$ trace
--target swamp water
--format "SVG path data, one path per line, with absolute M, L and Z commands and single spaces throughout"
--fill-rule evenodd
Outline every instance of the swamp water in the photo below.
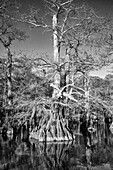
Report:
M 40 143 L 36 140 L 32 139 L 28 141 L 29 140 L 22 140 L 19 134 L 15 139 L 9 138 L 5 136 L 0 135 L 0 170 L 113 170 L 113 135 L 109 134 L 108 136 L 101 139 L 98 134 L 98 141 L 95 136 L 93 139 L 93 143 L 92 147 L 87 148 L 84 144 L 84 140 L 82 136 L 80 136 L 82 135 L 76 136 L 76 140 L 72 142 L 63 142 L 55 143 L 57 142 L 45 143 Z

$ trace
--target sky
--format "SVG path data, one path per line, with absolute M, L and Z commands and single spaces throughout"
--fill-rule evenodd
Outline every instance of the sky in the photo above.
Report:
M 91 71 L 90 74 L 92 76 L 98 76 L 102 78 L 106 78 L 104 77 L 108 74 L 111 74 L 111 69 L 110 68 L 112 67 L 105 67 L 107 66 L 103 67 L 101 70 Z
M 46 32 L 44 33 L 42 29 L 40 28 L 29 29 L 29 27 L 28 25 L 19 23 L 19 27 L 26 32 L 29 36 L 29 37 L 26 41 L 22 42 L 14 42 L 12 48 L 17 51 L 22 50 L 27 51 L 25 50 L 32 51 L 36 52 L 40 54 L 46 52 L 50 55 L 52 55 L 53 50 L 52 47 L 52 37 L 50 33 Z M 109 15 L 113 16 L 113 0 L 74 0 L 75 4 L 78 6 L 85 3 L 86 4 L 94 9 L 96 13 L 103 16 L 104 15 Z M 27 4 L 32 5 L 33 5 L 43 13 L 44 9 L 45 11 L 43 0 L 19 0 L 21 4 L 22 2 L 23 8 L 23 9 L 25 12 L 28 8 Z M 104 77 L 107 73 L 107 68 L 104 68 L 100 71 L 98 71 L 91 73 L 95 75 L 97 74 L 102 77 Z M 1 44 L 0 47 L 0 51 L 3 52 L 4 52 L 4 49 Z

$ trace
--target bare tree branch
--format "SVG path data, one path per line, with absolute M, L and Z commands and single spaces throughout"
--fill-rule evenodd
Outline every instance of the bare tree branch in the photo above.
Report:
M 70 5 L 73 1 L 74 0 L 69 0 L 65 2 L 59 5 L 64 6 L 68 4 Z
M 53 13 L 51 14 L 56 14 L 56 11 L 52 9 L 52 8 L 47 5 L 46 5 L 48 9 Z
M 49 4 L 53 7 L 59 8 L 58 3 L 57 5 L 56 1 L 48 0 L 44 0 L 45 2 Z
M 62 36 L 69 31 L 79 26 L 81 26 L 81 24 L 79 23 L 75 25 L 71 27 L 70 27 L 64 31 L 62 32 Z
M 67 12 L 66 10 L 66 15 L 63 21 L 63 24 L 61 30 L 61 34 L 63 32 L 67 21 L 71 10 L 70 8 Z

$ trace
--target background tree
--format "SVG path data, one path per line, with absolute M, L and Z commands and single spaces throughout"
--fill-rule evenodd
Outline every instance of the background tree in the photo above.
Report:
M 24 32 L 16 28 L 16 24 L 15 23 L 12 19 L 12 15 L 16 12 L 17 8 L 15 3 L 10 1 L 5 0 L 7 1 L 5 1 L 0 1 L 0 41 L 3 46 L 4 47 L 6 52 L 7 58 L 5 65 L 5 76 L 6 82 L 5 86 L 6 86 L 5 90 L 5 95 L 7 95 L 6 99 L 5 108 L 6 110 L 6 106 L 8 110 L 12 109 L 13 103 L 12 86 L 12 57 L 11 46 L 13 41 L 16 40 L 20 40 L 18 41 L 25 40 L 26 36 Z M 7 113 L 6 116 L 7 117 L 8 112 L 5 113 Z

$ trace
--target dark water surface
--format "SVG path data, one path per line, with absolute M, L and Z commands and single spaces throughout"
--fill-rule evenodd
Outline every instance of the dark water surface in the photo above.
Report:
M 84 144 L 84 141 L 82 136 L 76 136 L 76 140 L 73 142 L 48 143 L 39 143 L 36 140 L 24 141 L 21 140 L 20 136 L 17 136 L 14 141 L 14 139 L 8 138 L 5 135 L 4 138 L 0 135 L 0 170 L 113 170 L 113 136 L 111 135 L 100 142 L 95 140 L 94 143 L 91 148 L 87 148 Z

